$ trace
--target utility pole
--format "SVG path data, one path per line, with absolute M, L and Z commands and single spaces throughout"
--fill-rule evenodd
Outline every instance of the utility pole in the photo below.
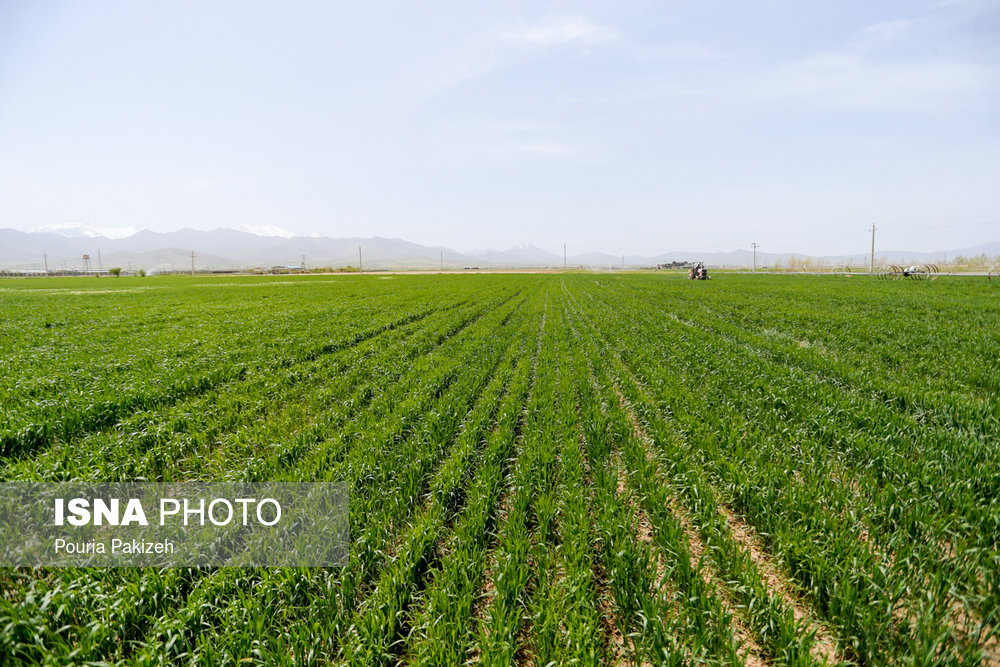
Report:
M 193 250 L 191 252 L 191 275 L 194 276 L 195 274 L 195 254 Z
M 874 262 L 875 242 L 875 238 L 876 226 L 873 224 L 870 230 L 872 234 L 871 247 L 870 274 L 874 274 Z
M 440 268 L 442 272 L 443 270 L 443 251 L 440 251 Z
M 360 244 L 358 248 L 359 258 L 359 273 L 363 273 L 362 251 Z
M 47 253 L 43 253 L 44 260 L 45 272 L 46 276 L 50 275 L 49 274 L 49 271 L 47 259 Z
M 753 249 L 753 272 L 756 272 L 757 264 L 756 255 L 757 251 L 758 243 L 754 242 L 751 245 Z
M 98 261 L 99 267 L 98 271 L 103 273 L 103 266 L 100 249 L 98 247 Z
M 568 268 L 567 267 L 567 247 L 565 243 L 564 245 L 564 269 Z
M 301 268 L 304 272 L 306 268 L 305 261 L 305 255 L 302 255 L 301 266 Z
M 622 255 L 622 259 L 621 264 L 623 270 L 625 268 L 624 255 Z

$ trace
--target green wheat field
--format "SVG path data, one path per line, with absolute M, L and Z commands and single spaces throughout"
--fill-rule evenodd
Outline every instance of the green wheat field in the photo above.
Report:
M 0 663 L 143 664 L 697 665 L 959 665 L 1000 664 L 1000 285 L 980 277 L 888 282 L 868 278 L 715 274 L 709 282 L 690 282 L 675 274 L 565 274 L 102 278 L 9 280 L 0 283 L 0 445 L 2 481 L 345 481 L 350 487 L 350 563 L 342 569 L 0 569 Z

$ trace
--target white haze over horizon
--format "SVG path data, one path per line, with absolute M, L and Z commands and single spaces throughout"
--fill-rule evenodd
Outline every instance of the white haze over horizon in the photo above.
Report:
M 827 255 L 867 252 L 872 224 L 878 225 L 878 248 L 923 251 L 968 247 L 1000 240 L 1000 3 L 993 0 L 699 3 L 664 2 L 356 3 L 297 2 L 43 3 L 16 0 L 0 4 L 0 227 L 119 237 L 135 231 L 232 228 L 269 236 L 396 237 L 432 247 L 504 249 L 523 241 L 558 254 L 593 251 L 647 255 L 674 250 L 727 251 L 759 243 L 762 251 Z
M 113 240 L 127 238 L 145 230 L 133 227 L 90 227 L 79 225 L 68 224 L 35 227 L 23 231 L 30 233 L 54 233 L 67 238 L 89 238 L 97 240 L 102 238 Z M 448 249 L 475 257 L 495 252 L 541 249 L 558 256 L 563 252 L 561 248 L 539 248 L 526 240 L 493 248 L 462 248 L 448 247 Z M 235 228 L 224 228 L 264 237 L 288 239 L 308 236 L 273 226 L 256 226 L 242 225 Z M 716 247 L 712 248 L 649 248 L 642 252 L 619 253 L 623 255 L 652 257 L 674 252 L 693 252 L 702 251 L 714 253 L 747 248 L 731 247 Z M 921 250 L 916 251 L 908 247 L 887 247 L 879 245 L 876 249 L 876 254 L 890 252 L 939 252 L 946 258 L 950 252 L 965 251 L 971 248 L 952 245 L 935 248 L 929 251 Z M 868 257 L 869 251 L 849 253 L 802 253 L 786 250 L 777 254 L 800 254 L 806 256 L 814 256 L 855 255 L 859 257 Z M 573 256 L 603 251 L 587 248 L 574 248 L 568 253 Z M 308 238 L 323 238 L 324 234 L 312 233 Z M 182 230 L 158 230 L 159 234 Z M 762 248 L 758 249 L 763 253 L 770 252 Z M 195 231 L 214 231 L 209 229 Z M 998 253 L 991 251 L 990 256 Z

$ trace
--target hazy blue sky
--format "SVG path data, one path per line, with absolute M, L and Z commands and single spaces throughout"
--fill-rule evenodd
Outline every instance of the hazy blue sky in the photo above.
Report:
M 396 236 L 462 250 L 527 242 L 553 250 L 632 252 L 746 247 L 753 240 L 769 251 L 865 252 L 871 223 L 880 225 L 879 247 L 928 251 L 1000 240 L 1000 3 L 969 1 L 921 2 L 476 2 L 18 2 L 0 1 L 0 227 L 28 228 L 46 225 L 136 226 L 157 230 L 271 224 L 302 234 Z

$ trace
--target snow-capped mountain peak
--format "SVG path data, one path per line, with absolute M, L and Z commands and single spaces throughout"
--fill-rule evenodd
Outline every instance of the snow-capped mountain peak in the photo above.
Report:
M 292 232 L 287 230 L 273 225 L 239 225 L 236 230 L 258 236 L 271 237 L 292 238 L 296 235 Z
M 71 223 L 66 224 L 39 226 L 28 229 L 28 233 L 54 233 L 69 238 L 100 238 L 117 239 L 126 238 L 142 231 L 135 227 L 94 227 Z

